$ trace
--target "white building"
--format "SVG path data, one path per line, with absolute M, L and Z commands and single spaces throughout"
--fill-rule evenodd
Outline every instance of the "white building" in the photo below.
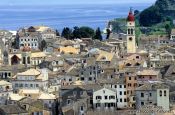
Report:
M 8 82 L 2 80 L 1 82 L 0 80 L 0 105 L 8 104 L 7 103 L 7 101 L 10 94 L 13 93 L 12 84 Z
M 103 88 L 94 92 L 93 93 L 93 104 L 94 108 L 99 109 L 114 110 L 116 109 L 116 103 L 117 101 L 116 96 L 116 92 L 111 89 L 105 88 Z
M 12 84 L 15 91 L 19 90 L 20 89 L 37 89 L 46 91 L 48 88 L 48 73 L 46 69 L 39 70 L 37 69 L 30 69 L 26 71 L 21 73 L 17 73 L 17 75 L 15 75 L 12 79 Z
M 105 87 L 108 87 L 114 90 L 115 92 L 116 90 L 117 100 L 117 106 L 116 107 L 120 109 L 123 109 L 128 107 L 127 96 L 127 91 L 125 81 L 125 79 L 121 78 L 117 79 L 113 79 L 113 82 L 109 84 L 105 84 Z
M 32 36 L 28 36 L 26 37 L 20 37 L 19 40 L 19 48 L 21 49 L 25 46 L 27 46 L 31 48 L 32 49 L 38 50 L 37 49 L 39 48 L 39 44 L 40 40 L 37 36 L 31 37 Z
M 111 88 L 117 92 L 117 108 L 123 109 L 121 108 L 127 108 L 128 103 L 127 102 L 127 91 L 126 86 L 124 82 L 125 81 L 121 79 L 115 84 L 113 84 Z

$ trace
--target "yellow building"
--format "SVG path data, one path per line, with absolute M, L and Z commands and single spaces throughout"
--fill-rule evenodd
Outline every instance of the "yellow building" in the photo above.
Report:
M 75 48 L 71 46 L 66 46 L 68 47 L 61 47 L 57 50 L 61 53 L 66 54 L 79 54 L 80 50 Z

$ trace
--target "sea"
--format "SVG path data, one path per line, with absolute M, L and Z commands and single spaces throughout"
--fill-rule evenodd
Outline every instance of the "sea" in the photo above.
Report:
M 0 29 L 10 30 L 14 31 L 19 29 L 19 28 L 31 26 L 40 25 L 49 26 L 58 30 L 61 32 L 64 27 L 69 27 L 71 28 L 75 26 L 80 26 L 78 27 L 84 26 L 88 26 L 94 28 L 101 27 L 99 28 L 104 29 L 106 27 L 107 23 L 109 20 L 113 20 L 115 18 L 122 18 L 127 17 L 127 16 L 131 6 L 133 10 L 137 10 L 141 11 L 146 8 L 150 6 L 152 4 L 144 4 L 138 3 L 140 4 L 91 4 L 87 5 L 83 4 L 75 5 L 36 5 L 30 6 L 32 5 L 26 5 L 20 6 L 16 5 L 0 6 Z

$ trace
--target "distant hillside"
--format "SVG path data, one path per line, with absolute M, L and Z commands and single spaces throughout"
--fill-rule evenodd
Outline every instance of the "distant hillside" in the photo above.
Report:
M 157 0 L 156 3 L 143 11 L 138 15 L 139 22 L 141 26 L 151 26 L 159 23 L 168 19 L 169 20 L 171 20 L 175 18 L 175 0 Z

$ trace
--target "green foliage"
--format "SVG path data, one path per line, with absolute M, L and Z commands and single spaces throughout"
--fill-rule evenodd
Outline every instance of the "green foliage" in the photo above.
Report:
M 140 16 L 139 21 L 141 26 L 151 26 L 155 24 L 160 23 L 162 20 L 162 15 L 159 10 L 159 8 L 155 6 L 151 6 L 151 7 L 147 9 L 140 13 Z
M 139 10 L 135 10 L 134 12 L 134 16 L 136 16 L 140 13 Z
M 47 44 L 45 40 L 42 40 L 40 46 L 40 50 L 43 51 L 47 46 Z
M 66 27 L 65 27 L 62 32 L 61 36 L 67 39 L 71 39 L 72 37 L 71 38 L 72 32 L 72 30 L 70 28 Z
M 100 28 L 98 27 L 96 31 L 95 30 L 95 34 L 93 38 L 94 39 L 102 40 L 102 36 Z
M 75 26 L 73 31 L 72 34 L 72 35 L 74 39 L 79 38 L 81 38 L 81 34 L 80 29 L 79 27 Z
M 94 30 L 93 29 L 89 27 L 83 26 L 84 27 L 80 27 L 80 30 L 81 38 L 92 38 L 94 35 Z
M 141 26 L 152 26 L 159 23 L 163 21 L 171 21 L 173 17 L 174 19 L 175 17 L 174 11 L 175 9 L 175 0 L 157 0 L 155 4 L 155 5 L 152 6 L 146 9 L 140 13 L 139 17 L 139 21 Z
M 92 38 L 94 35 L 94 30 L 93 29 L 89 27 L 85 27 L 85 26 L 79 28 L 79 27 L 76 26 L 73 28 L 73 32 L 72 30 L 72 29 L 71 29 L 67 27 L 63 29 L 62 34 L 61 36 L 67 39 L 75 39 L 80 38 L 78 39 L 85 38 Z

